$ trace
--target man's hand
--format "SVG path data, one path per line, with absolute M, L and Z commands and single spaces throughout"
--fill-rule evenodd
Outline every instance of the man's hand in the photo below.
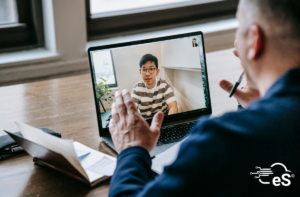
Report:
M 235 93 L 233 95 L 241 105 L 242 107 L 246 108 L 250 103 L 252 101 L 259 98 L 260 96 L 260 95 L 259 91 L 250 87 L 247 82 L 245 87 L 241 90 L 242 89 L 236 89 Z M 233 86 L 233 84 L 228 81 L 224 80 L 221 80 L 219 84 L 221 88 L 225 90 L 226 92 L 230 93 L 231 90 Z
M 242 89 L 236 89 L 235 93 L 233 95 L 237 100 L 244 108 L 248 106 L 250 102 L 260 97 L 260 95 L 259 91 L 250 87 L 247 82 L 245 87 L 241 90 Z M 226 80 L 221 80 L 219 84 L 221 88 L 225 90 L 226 92 L 230 93 L 231 90 L 233 86 L 233 84 Z M 237 49 L 237 40 L 235 40 L 234 44 L 235 48 L 233 52 L 236 57 L 240 57 L 239 56 Z
M 134 146 L 140 146 L 145 148 L 150 152 L 156 145 L 160 133 L 160 129 L 164 116 L 163 112 L 158 112 L 152 120 L 151 128 L 148 124 L 144 119 L 139 113 L 134 102 L 129 93 L 128 90 L 123 90 L 122 93 L 118 91 L 115 93 L 115 97 L 116 101 L 112 106 L 112 118 L 110 121 L 109 129 L 116 149 L 119 153 L 125 149 Z

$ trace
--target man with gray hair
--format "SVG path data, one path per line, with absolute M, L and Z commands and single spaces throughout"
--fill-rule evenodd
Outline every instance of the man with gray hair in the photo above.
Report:
M 201 118 L 195 125 L 189 138 L 182 143 L 177 159 L 174 163 L 164 169 L 163 174 L 155 178 L 151 170 L 151 160 L 149 153 L 157 143 L 163 118 L 163 113 L 159 112 L 154 117 L 150 127 L 139 114 L 128 91 L 116 92 L 116 101 L 112 107 L 112 119 L 110 123 L 110 131 L 116 148 L 119 153 L 115 172 L 111 181 L 109 196 L 252 196 L 296 196 L 300 183 L 299 153 L 300 147 L 300 34 L 300 0 L 240 0 L 237 15 L 240 25 L 237 31 L 234 54 L 239 57 L 247 78 L 247 86 L 242 90 L 237 90 L 234 96 L 245 109 L 236 112 L 232 112 L 216 118 Z M 219 85 L 226 91 L 230 91 L 232 84 L 226 80 L 222 80 Z

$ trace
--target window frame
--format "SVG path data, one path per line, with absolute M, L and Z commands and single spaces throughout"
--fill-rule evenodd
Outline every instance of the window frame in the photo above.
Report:
M 115 81 L 115 83 L 113 84 L 106 84 L 110 87 L 108 88 L 114 88 L 118 87 L 117 79 L 116 74 L 114 62 L 113 53 L 112 55 L 112 50 L 110 50 L 111 59 L 112 63 L 113 70 Z
M 14 24 L 0 25 L 0 38 L 1 36 L 0 45 L 0 53 L 5 52 L 9 52 L 30 49 L 37 48 L 45 46 L 44 31 L 43 24 L 42 0 L 16 0 L 18 16 L 18 23 Z
M 111 37 L 144 32 L 173 27 L 193 24 L 215 20 L 222 18 L 231 18 L 235 16 L 239 0 L 223 0 L 210 2 L 206 2 L 201 4 L 192 5 L 161 10 L 150 11 L 146 12 L 122 15 L 97 18 L 93 17 L 90 13 L 90 0 L 85 0 L 86 2 L 87 35 L 87 40 L 90 41 Z

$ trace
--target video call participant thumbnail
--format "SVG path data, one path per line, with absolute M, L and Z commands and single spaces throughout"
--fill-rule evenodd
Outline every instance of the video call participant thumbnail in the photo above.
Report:
M 196 41 L 196 39 L 195 37 L 192 41 L 193 47 L 198 47 L 198 45 Z
M 173 91 L 171 87 L 167 81 L 158 77 L 160 70 L 158 67 L 158 59 L 154 56 L 150 54 L 145 54 L 141 59 L 139 64 L 140 66 L 140 74 L 143 80 L 136 83 L 133 88 L 132 93 L 132 97 L 141 115 L 145 118 L 152 118 L 156 113 L 160 111 L 164 113 L 165 115 L 169 115 L 178 113 L 178 108 L 176 99 Z

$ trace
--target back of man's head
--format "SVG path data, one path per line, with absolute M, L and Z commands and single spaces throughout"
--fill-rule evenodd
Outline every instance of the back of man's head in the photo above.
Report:
M 248 83 L 252 88 L 259 89 L 261 95 L 264 95 L 268 89 L 277 79 L 289 70 L 300 66 L 300 25 L 300 0 L 240 0 L 237 15 L 240 24 L 238 28 L 236 36 L 237 40 L 235 44 L 237 49 L 236 53 L 240 59 L 246 75 Z
M 262 27 L 271 39 L 276 39 L 275 42 L 276 46 L 281 47 L 285 47 L 289 46 L 295 49 L 295 47 L 300 51 L 300 0 L 243 0 L 247 2 L 247 6 L 250 6 L 249 9 L 254 11 L 253 14 L 256 14 L 257 20 L 265 22 Z M 283 46 L 284 44 L 288 44 L 287 46 Z M 292 44 L 293 46 L 289 45 Z

